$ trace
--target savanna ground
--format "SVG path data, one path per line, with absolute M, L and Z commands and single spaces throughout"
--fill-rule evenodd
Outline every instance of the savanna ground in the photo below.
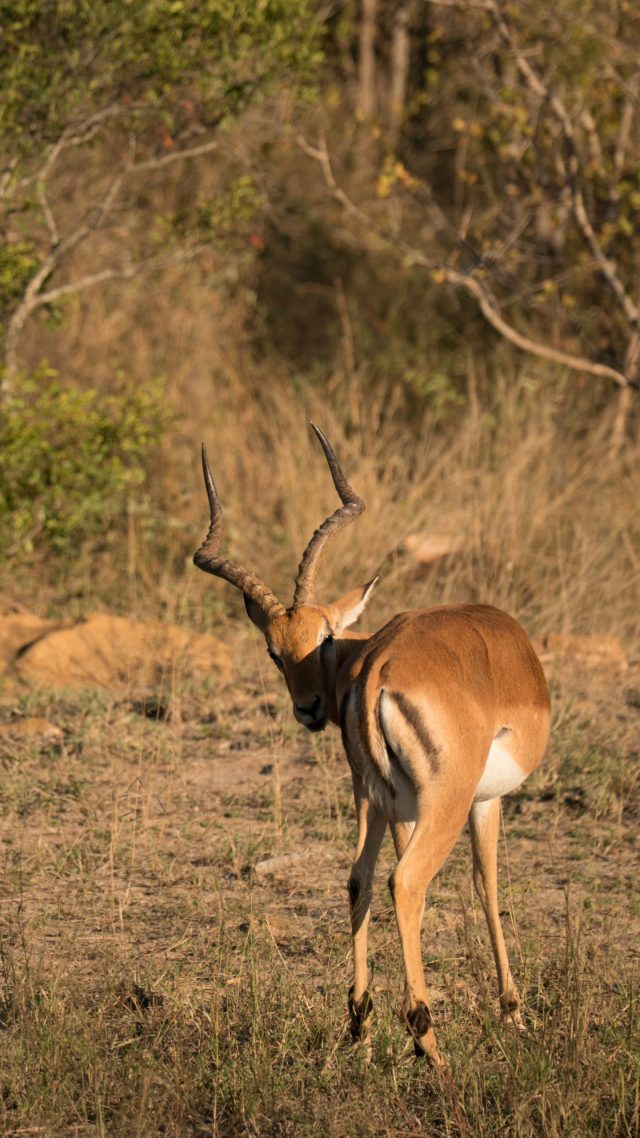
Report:
M 398 1011 L 403 978 L 387 880 L 393 853 L 386 843 L 378 869 L 370 945 L 375 1022 L 372 1062 L 347 1041 L 346 999 L 351 974 L 346 882 L 355 837 L 349 773 L 335 729 L 313 739 L 293 722 L 288 698 L 256 632 L 219 604 L 229 587 L 188 570 L 168 616 L 223 634 L 234 652 L 233 680 L 222 687 L 206 676 L 171 675 L 142 701 L 135 683 L 117 693 L 3 689 L 2 715 L 42 715 L 63 729 L 63 745 L 5 744 L 2 756 L 2 1003 L 0 1015 L 2 1133 L 58 1136 L 317 1135 L 601 1136 L 627 1138 L 639 1132 L 638 1023 L 638 726 L 640 683 L 637 650 L 634 467 L 615 477 L 584 447 L 580 469 L 562 461 L 562 441 L 524 416 L 479 468 L 467 434 L 426 460 L 378 434 L 363 457 L 350 450 L 349 471 L 370 502 L 359 533 L 329 560 L 335 592 L 363 578 L 368 559 L 358 541 L 374 547 L 429 518 L 438 530 L 446 517 L 473 540 L 470 550 L 423 574 L 394 554 L 366 625 L 374 627 L 399 608 L 453 597 L 498 600 L 521 618 L 531 633 L 600 631 L 621 636 L 630 664 L 548 655 L 555 725 L 544 765 L 505 805 L 501 860 L 502 907 L 512 964 L 526 1004 L 526 1034 L 512 1034 L 499 1026 L 491 950 L 471 881 L 468 842 L 464 835 L 430 890 L 422 940 L 439 1036 L 450 1070 L 441 1078 L 416 1059 Z M 246 514 L 246 543 L 272 488 L 294 486 L 295 455 L 280 447 L 268 468 L 256 461 L 255 503 Z M 296 504 L 313 527 L 331 504 L 326 469 L 309 460 L 309 500 Z M 145 558 L 139 554 L 125 601 L 145 612 Z M 395 458 L 376 491 L 374 458 L 387 445 Z M 244 470 L 236 453 L 226 456 L 241 483 Z M 167 577 L 155 580 L 154 604 L 167 586 Z M 404 492 L 393 498 L 393 471 Z M 488 555 L 486 535 L 500 536 Z

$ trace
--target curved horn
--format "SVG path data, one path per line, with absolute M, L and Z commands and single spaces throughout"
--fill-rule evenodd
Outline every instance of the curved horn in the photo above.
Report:
M 326 547 L 340 529 L 361 514 L 365 508 L 365 503 L 355 492 L 349 483 L 327 438 L 312 421 L 311 425 L 323 448 L 336 490 L 343 505 L 330 515 L 314 533 L 303 554 L 296 577 L 293 610 L 306 603 L 313 603 L 317 571 L 320 558 Z
M 268 618 L 284 613 L 284 607 L 278 599 L 263 583 L 259 578 L 249 571 L 223 558 L 217 557 L 222 535 L 222 509 L 209 466 L 205 447 L 203 443 L 202 448 L 202 467 L 210 510 L 210 526 L 206 539 L 194 555 L 193 559 L 196 566 L 204 571 L 220 577 L 238 588 L 255 602 Z

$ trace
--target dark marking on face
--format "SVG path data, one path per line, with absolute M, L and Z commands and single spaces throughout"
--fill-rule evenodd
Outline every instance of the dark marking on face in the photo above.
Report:
M 402 716 L 417 738 L 429 762 L 434 775 L 440 768 L 439 750 L 435 744 L 423 720 L 419 709 L 402 692 L 392 692 L 390 694 Z
M 503 726 L 498 730 L 494 736 L 494 740 L 497 740 L 501 738 L 505 735 L 511 733 L 511 728 L 507 726 Z

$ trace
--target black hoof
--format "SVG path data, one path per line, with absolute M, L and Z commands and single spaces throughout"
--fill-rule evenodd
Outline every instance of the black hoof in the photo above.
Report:
M 365 1027 L 373 1009 L 373 1001 L 367 989 L 359 1000 L 355 1001 L 353 997 L 354 988 L 352 986 L 349 991 L 349 1002 L 348 1000 L 350 1023 L 350 1029 L 352 1040 L 357 1041 L 362 1039 Z

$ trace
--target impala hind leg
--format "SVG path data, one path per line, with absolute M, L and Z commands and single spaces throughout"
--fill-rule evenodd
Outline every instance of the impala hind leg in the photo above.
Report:
M 374 870 L 387 823 L 386 818 L 380 808 L 372 803 L 358 779 L 354 776 L 353 782 L 358 826 L 358 837 L 354 860 L 348 882 L 348 888 L 353 947 L 354 982 L 349 993 L 350 1026 L 352 1038 L 369 1044 L 372 1003 L 368 988 L 367 936 L 371 904 Z
M 473 873 L 474 885 L 484 911 L 490 935 L 497 973 L 500 1005 L 503 1021 L 512 1023 L 522 1029 L 520 1000 L 509 965 L 499 914 L 497 888 L 497 858 L 501 813 L 500 797 L 487 801 L 474 803 L 469 814 L 469 822 L 473 859 Z
M 433 821 L 419 821 L 411 839 L 389 881 L 402 948 L 406 981 L 402 1010 L 409 1031 L 413 1038 L 416 1054 L 426 1056 L 435 1067 L 446 1066 L 438 1049 L 430 1009 L 422 961 L 420 935 L 427 887 L 445 861 L 460 833 L 467 815 L 468 803 L 467 798 L 462 807 L 458 803 L 448 802 L 446 811 L 437 812 L 445 821 L 437 826 Z

